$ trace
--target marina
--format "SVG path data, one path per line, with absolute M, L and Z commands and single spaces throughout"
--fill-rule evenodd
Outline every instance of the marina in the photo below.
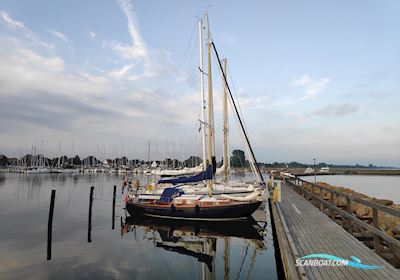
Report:
M 254 214 L 256 221 L 234 222 L 231 225 L 158 221 L 153 219 L 133 219 L 128 217 L 123 208 L 124 203 L 121 191 L 122 176 L 107 174 L 81 174 L 77 175 L 59 174 L 19 174 L 5 173 L 0 179 L 0 221 L 2 228 L 0 235 L 1 264 L 0 269 L 1 279 L 12 279 L 16 277 L 31 279 L 66 278 L 85 279 L 94 277 L 131 279 L 132 277 L 146 279 L 159 279 L 159 274 L 163 273 L 168 280 L 182 277 L 200 279 L 221 279 L 226 275 L 230 279 L 261 279 L 266 273 L 277 279 L 274 244 L 268 212 L 261 209 Z M 52 241 L 51 260 L 47 260 L 47 236 L 49 209 L 52 188 L 56 190 L 52 228 Z M 88 242 L 88 205 L 90 193 L 90 186 L 94 186 L 91 217 L 90 242 Z M 113 206 L 114 185 L 117 185 L 115 208 Z M 146 176 L 140 175 L 136 177 L 144 184 L 147 180 Z
M 132 0 L 94 1 L 38 1 L 4 0 L 0 5 L 0 243 L 0 280 L 28 279 L 137 279 L 262 280 L 266 279 L 313 280 L 337 280 L 400 279 L 400 182 L 398 109 L 399 105 L 398 58 L 398 3 L 340 1 L 335 4 L 312 0 L 302 3 L 223 1 L 138 1 Z
M 250 274 L 252 279 L 261 279 L 266 270 L 276 275 L 270 279 L 281 277 L 292 279 L 367 279 L 374 277 L 389 279 L 397 279 L 399 273 L 396 267 L 396 256 L 388 252 L 387 242 L 397 242 L 382 234 L 383 245 L 380 253 L 374 252 L 374 237 L 368 234 L 362 237 L 354 224 L 352 234 L 346 231 L 349 220 L 331 220 L 329 212 L 321 212 L 319 202 L 329 209 L 329 200 L 310 200 L 311 196 L 296 189 L 299 181 L 281 183 L 282 199 L 280 203 L 272 201 L 270 213 L 267 201 L 261 210 L 257 210 L 253 219 L 242 222 L 215 223 L 171 221 L 149 217 L 129 217 L 123 209 L 122 175 L 102 174 L 80 174 L 76 175 L 54 174 L 21 174 L 3 173 L 0 180 L 1 220 L 4 227 L 1 248 L 13 248 L 13 254 L 2 256 L 2 262 L 6 264 L 16 257 L 24 259 L 19 266 L 2 265 L 2 279 L 12 279 L 11 275 L 20 275 L 29 279 L 28 273 L 33 269 L 45 278 L 50 277 L 60 265 L 66 268 L 74 263 L 79 264 L 64 275 L 76 275 L 80 270 L 85 271 L 92 265 L 104 263 L 108 264 L 99 273 L 115 277 L 116 270 L 121 275 L 146 273 L 146 279 L 158 278 L 151 271 L 150 265 L 165 263 L 162 267 L 175 266 L 178 260 L 189 265 L 188 276 L 192 273 L 208 279 L 217 279 L 228 273 L 232 278 L 237 273 L 243 277 Z M 384 267 L 377 269 L 360 269 L 349 267 L 299 267 L 295 265 L 296 258 L 317 253 L 333 255 L 349 260 L 352 255 L 359 258 L 363 264 Z M 55 202 L 52 230 L 51 257 L 46 252 L 46 224 L 51 193 L 53 187 L 57 192 Z M 251 271 L 241 271 L 232 261 L 241 250 L 246 253 L 241 259 Z M 126 267 L 120 254 L 127 254 L 137 265 Z M 89 215 L 90 227 L 87 218 L 88 197 L 91 191 L 90 185 L 94 185 Z M 99 254 L 112 254 L 115 260 L 94 257 Z M 159 249 L 164 252 L 166 258 L 153 256 Z M 144 184 L 147 180 L 146 175 L 138 175 L 138 179 Z M 17 233 L 20 223 L 24 224 L 24 231 Z M 175 261 L 171 263 L 169 255 L 174 256 Z M 26 269 L 31 263 L 36 268 Z M 227 247 L 230 251 L 230 258 L 226 254 Z M 231 260 L 227 268 L 226 259 Z M 168 269 L 171 276 L 175 273 Z M 25 254 L 30 259 L 23 258 Z

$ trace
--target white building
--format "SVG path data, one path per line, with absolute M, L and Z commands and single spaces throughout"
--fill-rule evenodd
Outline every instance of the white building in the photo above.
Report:
M 324 173 L 329 173 L 330 172 L 329 167 L 322 167 L 319 172 Z
M 307 174 L 314 173 L 314 169 L 310 167 L 307 167 L 304 172 L 305 173 Z

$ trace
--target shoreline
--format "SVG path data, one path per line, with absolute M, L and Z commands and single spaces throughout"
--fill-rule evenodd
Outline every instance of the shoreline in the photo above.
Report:
M 373 175 L 380 176 L 400 176 L 400 169 L 373 169 L 341 168 L 330 168 L 330 172 L 317 172 L 316 174 L 317 176 L 332 175 L 368 175 L 375 176 Z M 304 173 L 304 169 L 299 168 L 277 169 L 268 168 L 265 173 L 274 174 L 278 174 L 281 172 L 285 172 L 290 173 L 297 176 L 303 177 L 310 176 L 314 176 L 314 173 Z

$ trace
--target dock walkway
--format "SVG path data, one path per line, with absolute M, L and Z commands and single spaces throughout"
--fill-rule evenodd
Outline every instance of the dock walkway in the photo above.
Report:
M 272 202 L 271 206 L 283 264 L 286 277 L 290 279 L 358 279 L 362 280 L 369 279 L 400 279 L 400 271 L 395 268 L 349 233 L 301 196 L 283 182 L 281 188 L 282 198 L 282 202 Z M 310 254 L 328 254 L 352 261 L 351 256 L 354 256 L 361 260 L 362 264 L 374 266 L 382 266 L 385 268 L 373 269 L 363 269 L 346 266 L 339 267 L 313 266 L 295 266 L 296 259 Z

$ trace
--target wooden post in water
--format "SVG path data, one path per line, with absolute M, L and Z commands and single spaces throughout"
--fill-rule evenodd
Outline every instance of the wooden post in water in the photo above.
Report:
M 114 185 L 113 192 L 113 199 L 112 214 L 112 227 L 113 231 L 115 227 L 115 207 L 116 195 L 116 191 L 117 187 L 118 186 Z
M 91 237 L 92 223 L 92 212 L 93 196 L 94 186 L 91 186 L 90 189 L 89 206 L 89 210 L 88 227 L 88 242 L 91 242 Z
M 381 242 L 381 238 L 378 235 L 374 234 L 374 249 L 376 253 L 377 253 L 381 252 L 383 247 Z M 374 227 L 380 230 L 378 216 L 378 211 L 376 208 L 372 208 L 373 212 L 373 218 L 372 223 Z
M 52 223 L 53 219 L 54 207 L 55 196 L 56 190 L 53 189 L 51 193 L 51 199 L 49 212 L 48 225 L 47 245 L 47 260 L 51 260 L 52 244 Z

